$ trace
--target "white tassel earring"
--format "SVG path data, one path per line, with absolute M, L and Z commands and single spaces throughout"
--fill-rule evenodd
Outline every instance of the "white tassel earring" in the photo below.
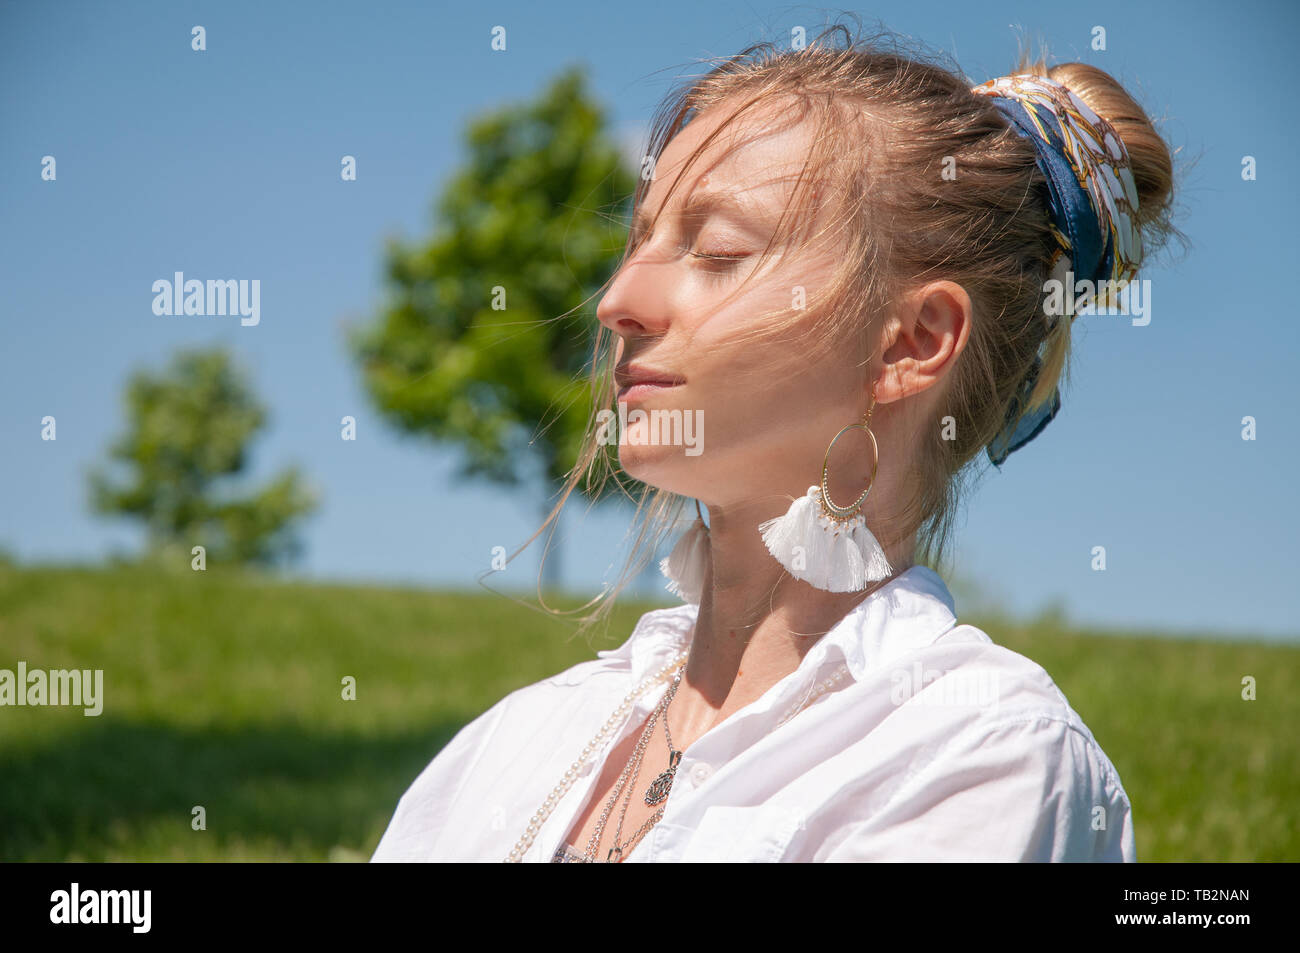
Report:
M 830 441 L 824 461 L 820 486 L 811 486 L 805 495 L 795 500 L 784 516 L 763 522 L 758 528 L 769 551 L 791 575 L 819 589 L 834 592 L 860 592 L 871 582 L 888 578 L 893 572 L 885 553 L 867 526 L 861 508 L 874 483 L 879 461 L 878 445 L 869 425 L 875 402 L 874 385 L 871 404 L 861 423 L 846 426 Z M 839 437 L 853 429 L 863 429 L 870 438 L 873 450 L 871 481 L 854 503 L 847 507 L 838 506 L 829 498 L 828 467 L 830 453 Z
M 670 592 L 681 597 L 687 603 L 698 604 L 701 600 L 709 553 L 709 536 L 708 529 L 702 518 L 702 512 L 696 499 L 697 517 L 690 528 L 675 545 L 669 556 L 660 561 L 660 572 L 670 580 L 666 588 Z

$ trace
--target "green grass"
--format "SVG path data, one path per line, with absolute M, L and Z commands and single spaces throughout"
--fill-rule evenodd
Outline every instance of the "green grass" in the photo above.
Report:
M 573 636 L 573 626 L 495 595 L 297 584 L 213 571 L 162 576 L 141 566 L 100 569 L 17 568 L 0 563 L 0 668 L 100 668 L 104 673 L 104 712 L 87 718 L 80 708 L 0 708 L 0 860 L 356 860 L 369 858 L 404 788 L 458 728 L 510 692 L 623 642 L 647 604 L 628 603 L 616 610 L 605 633 L 591 642 Z M 1046 667 L 1116 765 L 1133 802 L 1139 857 L 1145 860 L 1300 860 L 1300 648 L 1072 632 L 1049 620 L 1033 625 L 964 618 Z M 1258 700 L 1242 701 L 1240 680 L 1248 674 L 1258 681 Z M 207 830 L 191 830 L 191 808 L 205 807 Z M 356 678 L 357 700 L 341 699 L 341 680 Z

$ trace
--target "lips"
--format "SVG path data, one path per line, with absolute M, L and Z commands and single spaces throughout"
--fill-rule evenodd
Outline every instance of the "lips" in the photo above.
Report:
M 675 387 L 685 383 L 685 379 L 679 375 L 646 366 L 631 364 L 616 369 L 615 377 L 618 388 L 617 400 L 643 397 Z

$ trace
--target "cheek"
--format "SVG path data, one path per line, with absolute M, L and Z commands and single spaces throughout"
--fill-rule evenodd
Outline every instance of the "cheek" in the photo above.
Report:
M 777 371 L 769 364 L 750 366 L 710 382 L 704 393 L 697 393 L 697 404 L 704 410 L 711 457 L 743 471 L 796 472 L 816 476 L 828 439 L 839 427 L 854 421 L 856 414 L 852 387 L 845 387 L 842 375 L 829 368 L 826 373 L 804 366 L 784 366 Z
M 696 375 L 690 380 L 691 399 L 709 414 L 721 439 L 725 430 L 728 440 L 737 429 L 761 431 L 780 426 L 788 418 L 801 416 L 815 397 L 816 377 L 801 356 L 797 345 L 770 341 L 738 342 L 732 341 L 715 346 L 705 343 L 697 349 L 701 356 Z

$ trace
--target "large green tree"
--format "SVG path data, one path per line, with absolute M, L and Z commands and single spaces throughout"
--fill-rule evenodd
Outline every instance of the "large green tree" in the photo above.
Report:
M 209 561 L 231 563 L 271 563 L 297 555 L 301 546 L 292 531 L 295 520 L 316 508 L 316 495 L 305 487 L 297 468 L 288 468 L 260 488 L 236 496 L 228 485 L 246 467 L 249 441 L 265 426 L 266 412 L 224 349 L 180 351 L 163 372 L 139 371 L 131 376 L 126 391 L 128 430 L 110 447 L 110 458 L 127 476 L 116 481 L 108 468 L 95 468 L 90 472 L 91 505 L 96 512 L 139 519 L 146 525 L 149 550 L 156 555 L 185 555 L 195 546 L 204 546 Z
M 386 250 L 387 301 L 374 319 L 354 331 L 352 342 L 370 397 L 397 428 L 461 448 L 461 474 L 513 486 L 539 465 L 552 485 L 575 463 L 592 403 L 586 375 L 594 334 L 594 306 L 579 308 L 613 274 L 626 236 L 626 215 L 635 184 L 597 106 L 586 93 L 583 75 L 576 67 L 560 75 L 534 102 L 506 107 L 476 119 L 467 129 L 465 165 L 447 182 L 435 207 L 431 237 L 409 243 L 392 239 Z

